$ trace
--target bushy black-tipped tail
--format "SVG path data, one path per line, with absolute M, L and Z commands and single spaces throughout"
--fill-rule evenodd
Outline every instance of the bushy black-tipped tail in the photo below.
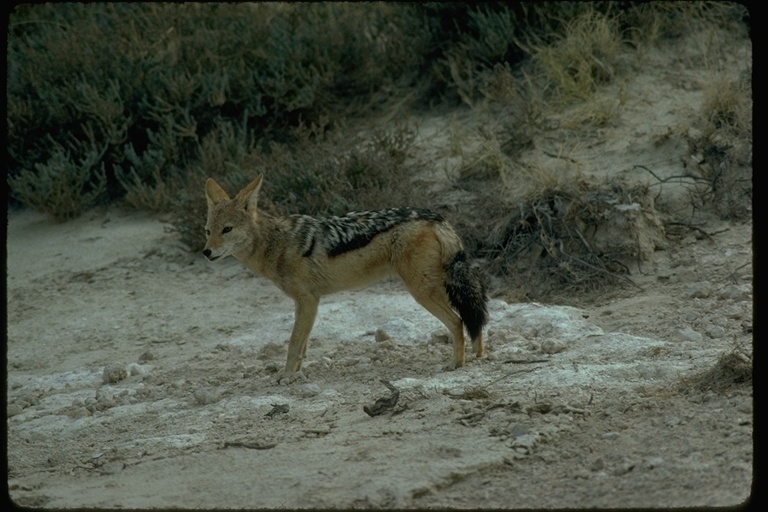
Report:
M 472 340 L 476 339 L 481 335 L 483 326 L 488 322 L 486 287 L 479 273 L 469 265 L 465 251 L 458 251 L 446 266 L 447 277 L 446 282 L 446 290 L 451 304 L 458 312 L 464 325 Z

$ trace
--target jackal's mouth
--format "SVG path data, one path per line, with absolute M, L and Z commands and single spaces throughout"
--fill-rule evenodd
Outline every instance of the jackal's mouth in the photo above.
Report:
M 210 249 L 206 249 L 202 251 L 204 256 L 210 261 L 214 261 L 220 258 L 222 256 L 220 255 L 214 255 Z

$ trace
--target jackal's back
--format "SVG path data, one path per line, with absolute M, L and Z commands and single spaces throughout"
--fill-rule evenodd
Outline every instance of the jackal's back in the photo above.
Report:
M 376 211 L 352 212 L 342 216 L 314 217 L 302 215 L 293 215 L 288 218 L 303 256 L 308 256 L 312 254 L 316 247 L 320 246 L 328 257 L 332 258 L 348 252 L 364 248 L 373 241 L 376 236 L 386 233 L 399 226 L 411 221 L 424 221 L 440 223 L 446 222 L 442 216 L 427 209 L 413 208 L 394 208 Z

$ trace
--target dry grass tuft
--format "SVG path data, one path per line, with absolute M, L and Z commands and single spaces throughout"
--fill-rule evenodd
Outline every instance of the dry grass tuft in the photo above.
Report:
M 632 268 L 640 262 L 650 259 L 654 251 L 665 244 L 663 222 L 654 207 L 653 196 L 646 185 L 629 186 L 616 182 L 590 182 L 581 176 L 559 170 L 529 169 L 526 177 L 520 177 L 516 196 L 498 191 L 486 192 L 472 208 L 473 214 L 454 215 L 453 220 L 464 237 L 469 249 L 487 260 L 489 270 L 528 296 L 542 297 L 555 290 L 592 291 L 623 284 L 634 285 L 630 277 Z
M 686 393 L 711 391 L 719 394 L 741 385 L 748 385 L 752 384 L 753 364 L 753 356 L 741 347 L 736 347 L 731 351 L 720 356 L 712 368 L 693 376 L 684 378 L 680 385 L 680 391 Z
M 614 76 L 621 44 L 618 21 L 598 12 L 587 12 L 568 23 L 562 36 L 553 44 L 532 47 L 528 50 L 538 70 L 543 76 L 542 82 L 550 85 L 553 99 L 560 98 L 566 101 L 587 99 L 599 85 L 611 82 Z

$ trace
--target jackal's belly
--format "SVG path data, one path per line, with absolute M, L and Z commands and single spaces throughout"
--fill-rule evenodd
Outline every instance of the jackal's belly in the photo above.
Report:
M 355 257 L 353 254 L 347 256 L 328 259 L 317 274 L 322 277 L 317 284 L 321 295 L 340 291 L 358 288 L 365 286 L 395 275 L 394 270 L 388 258 Z

